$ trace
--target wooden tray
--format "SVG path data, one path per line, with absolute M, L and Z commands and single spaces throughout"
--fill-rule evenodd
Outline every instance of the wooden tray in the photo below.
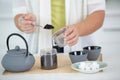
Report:
M 7 75 L 20 74 L 41 74 L 48 73 L 46 74 L 51 73 L 80 73 L 76 71 L 71 68 L 71 64 L 72 64 L 70 60 L 69 55 L 65 54 L 59 54 L 57 55 L 58 63 L 58 67 L 56 69 L 48 70 L 42 70 L 40 67 L 40 56 L 35 56 L 35 61 L 36 59 L 34 66 L 32 67 L 33 68 L 28 71 L 15 73 L 6 71 L 6 69 L 3 73 L 3 75 Z M 102 61 L 102 54 L 101 54 L 98 59 L 98 61 Z

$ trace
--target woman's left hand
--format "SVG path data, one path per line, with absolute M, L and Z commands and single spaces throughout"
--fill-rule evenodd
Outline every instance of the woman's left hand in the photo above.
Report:
M 76 25 L 70 25 L 69 27 L 65 27 L 67 28 L 65 32 L 65 38 L 64 39 L 66 43 L 70 46 L 72 46 L 76 44 L 79 38 L 79 27 Z

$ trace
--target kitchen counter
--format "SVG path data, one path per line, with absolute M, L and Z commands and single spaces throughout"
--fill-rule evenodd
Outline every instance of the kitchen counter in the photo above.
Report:
M 105 53 L 107 54 L 103 54 L 103 61 L 107 63 L 108 65 L 104 71 L 102 72 L 100 72 L 95 74 L 91 74 L 77 73 L 53 73 L 49 74 L 51 73 L 41 74 L 28 74 L 12 75 L 2 75 L 2 74 L 4 70 L 0 64 L 0 71 L 1 75 L 0 76 L 0 80 L 119 80 L 120 78 L 119 73 L 120 75 L 120 65 L 118 61 L 120 61 L 120 57 L 119 59 L 120 54 L 118 53 L 114 53 L 114 57 L 112 52 L 111 54 L 109 53 Z M 1 57 L 0 59 L 1 59 L 3 55 L 0 56 Z

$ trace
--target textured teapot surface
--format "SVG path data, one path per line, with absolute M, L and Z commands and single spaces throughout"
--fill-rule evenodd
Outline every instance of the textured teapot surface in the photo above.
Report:
M 26 71 L 30 69 L 31 69 L 35 62 L 34 56 L 30 53 L 28 51 L 28 46 L 26 41 L 24 40 L 26 44 L 27 49 L 20 49 L 19 46 L 16 46 L 15 49 L 13 49 L 9 50 L 9 46 L 8 48 L 7 55 L 6 53 L 2 60 L 2 66 L 8 71 L 13 72 L 17 72 Z M 17 35 L 21 37 L 21 35 L 14 33 L 15 34 L 11 34 L 8 38 L 13 35 Z M 24 39 L 23 36 L 22 38 Z
M 26 54 L 20 55 L 15 55 L 17 54 L 13 55 L 14 54 L 10 55 L 9 54 L 8 52 L 3 58 L 2 63 L 4 68 L 9 71 L 12 72 L 18 72 L 25 71 L 31 69 L 34 64 L 35 60 L 33 56 L 32 54 L 31 56 L 30 52 L 28 56 L 24 55 Z

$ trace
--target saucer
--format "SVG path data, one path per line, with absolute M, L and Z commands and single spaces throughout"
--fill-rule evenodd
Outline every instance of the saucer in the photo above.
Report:
M 107 67 L 107 64 L 105 62 L 97 61 L 84 61 L 82 62 L 78 62 L 71 65 L 71 68 L 74 70 L 84 73 L 95 73 L 100 72 L 98 71 L 105 69 L 103 68 Z

